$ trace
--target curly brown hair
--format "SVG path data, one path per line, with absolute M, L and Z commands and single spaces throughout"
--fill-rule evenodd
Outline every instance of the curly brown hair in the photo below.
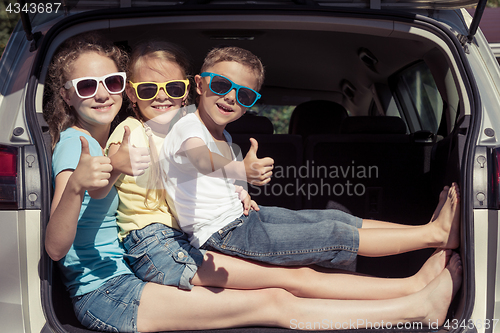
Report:
M 69 74 L 73 70 L 73 65 L 80 55 L 87 52 L 96 52 L 113 60 L 120 71 L 125 71 L 128 61 L 128 57 L 127 53 L 102 36 L 101 34 L 94 32 L 80 34 L 70 38 L 60 45 L 53 58 L 49 67 L 48 73 L 45 85 L 44 98 L 44 117 L 49 127 L 52 140 L 52 150 L 59 140 L 60 133 L 66 129 L 76 124 L 77 120 L 77 116 L 76 111 L 65 103 L 60 93 L 60 90 L 68 80 Z

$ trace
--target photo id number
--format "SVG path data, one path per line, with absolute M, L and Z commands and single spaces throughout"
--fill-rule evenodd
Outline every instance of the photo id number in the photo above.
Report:
M 487 319 L 483 320 L 481 319 L 475 320 L 471 319 L 465 320 L 451 319 L 453 320 L 447 319 L 443 326 L 444 327 L 449 330 L 454 329 L 462 328 L 463 329 L 467 328 L 472 329 L 476 328 L 479 329 L 490 329 L 490 328 L 494 329 L 498 323 L 499 319 Z
M 61 3 L 52 3 L 25 3 L 22 7 L 20 3 L 13 3 L 15 4 L 10 3 L 6 8 L 6 12 L 11 13 L 18 14 L 22 12 L 27 13 L 35 14 L 36 13 L 58 13 Z

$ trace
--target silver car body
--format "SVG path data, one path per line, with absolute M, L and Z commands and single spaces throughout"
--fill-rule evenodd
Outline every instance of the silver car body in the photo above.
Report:
M 498 211 L 485 203 L 494 199 L 490 181 L 494 160 L 491 155 L 500 145 L 500 67 L 491 49 L 500 54 L 500 45 L 489 44 L 479 30 L 471 43 L 465 42 L 463 46 L 458 42 L 460 36 L 467 36 L 472 18 L 465 9 L 453 9 L 469 3 L 448 4 L 451 9 L 435 9 L 435 5 L 427 5 L 398 2 L 394 3 L 372 0 L 368 6 L 364 2 L 340 3 L 323 3 L 325 8 L 368 7 L 372 12 L 380 9 L 414 12 L 419 23 L 373 19 L 361 20 L 351 17 L 333 20 L 327 16 L 310 14 L 301 16 L 293 14 L 239 14 L 236 18 L 222 13 L 218 15 L 172 15 L 160 17 L 105 18 L 69 24 L 51 34 L 51 40 L 46 42 L 48 32 L 60 22 L 66 22 L 79 12 L 97 10 L 96 14 L 108 4 L 102 1 L 102 8 L 95 9 L 90 0 L 87 8 L 82 0 L 80 6 L 72 8 L 68 15 L 53 15 L 44 17 L 38 25 L 36 18 L 42 18 L 40 14 L 34 16 L 32 31 L 41 33 L 41 38 L 36 37 L 29 41 L 20 24 L 12 35 L 0 64 L 0 146 L 18 148 L 18 179 L 16 197 L 18 209 L 0 208 L 0 222 L 2 229 L 0 236 L 1 269 L 0 274 L 0 327 L 3 332 L 65 332 L 64 327 L 53 316 L 54 306 L 51 301 L 52 264 L 45 253 L 43 244 L 44 228 L 48 220 L 50 200 L 50 154 L 47 150 L 47 138 L 42 115 L 43 83 L 49 61 L 58 45 L 67 38 L 83 31 L 97 29 L 111 29 L 144 24 L 201 25 L 208 27 L 233 26 L 258 21 L 267 28 L 290 20 L 296 29 L 328 29 L 328 24 L 339 30 L 339 25 L 355 29 L 371 28 L 378 35 L 409 34 L 431 40 L 448 55 L 451 76 L 460 75 L 457 88 L 464 115 L 476 114 L 470 127 L 474 132 L 469 134 L 463 156 L 462 210 L 463 220 L 461 253 L 464 261 L 465 301 L 460 307 L 455 331 L 500 332 L 500 327 L 495 318 L 500 318 L 500 248 L 500 218 Z M 424 26 L 433 24 L 450 36 L 456 36 L 453 44 L 429 32 Z M 125 8 L 127 4 L 142 5 L 134 1 L 119 1 Z M 32 73 L 41 73 L 39 78 Z

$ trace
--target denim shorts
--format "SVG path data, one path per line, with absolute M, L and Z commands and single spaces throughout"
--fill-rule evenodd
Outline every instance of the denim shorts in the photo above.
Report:
M 86 327 L 92 330 L 104 332 L 137 332 L 137 316 L 141 295 L 146 282 L 142 281 L 132 274 L 125 274 L 110 279 L 104 283 L 101 287 L 93 291 L 80 296 L 72 297 L 73 305 L 75 313 L 79 321 Z
M 197 249 L 191 245 L 186 234 L 179 230 L 172 228 L 160 223 L 153 223 L 142 229 L 131 231 L 129 235 L 124 239 L 123 243 L 127 253 L 124 257 L 131 267 L 137 277 L 145 281 L 171 286 L 175 286 L 180 288 L 188 290 L 192 289 L 191 280 L 203 262 L 203 258 L 206 251 Z
M 248 216 L 242 216 L 213 234 L 201 248 L 208 250 L 217 250 L 224 253 L 276 265 L 286 266 L 315 264 L 331 268 L 349 269 L 356 258 L 359 245 L 359 234 L 358 230 L 362 225 L 362 219 L 335 209 L 315 210 L 301 210 L 295 211 L 277 207 L 268 207 L 261 206 L 259 211 L 250 211 Z

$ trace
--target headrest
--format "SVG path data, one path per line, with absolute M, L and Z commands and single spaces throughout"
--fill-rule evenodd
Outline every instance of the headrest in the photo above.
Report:
M 237 120 L 228 124 L 225 129 L 231 134 L 274 134 L 274 128 L 272 123 L 267 117 L 254 115 L 247 113 L 241 117 Z
M 289 128 L 289 134 L 296 134 L 306 136 L 313 134 L 338 134 L 340 130 L 340 125 L 343 119 L 347 118 L 348 114 L 345 108 L 341 105 L 332 101 L 322 100 L 315 100 L 299 104 L 294 110 L 291 117 Z
M 406 134 L 406 124 L 401 118 L 392 116 L 357 116 L 353 117 L 349 117 L 343 120 L 341 127 L 341 133 L 344 134 Z

